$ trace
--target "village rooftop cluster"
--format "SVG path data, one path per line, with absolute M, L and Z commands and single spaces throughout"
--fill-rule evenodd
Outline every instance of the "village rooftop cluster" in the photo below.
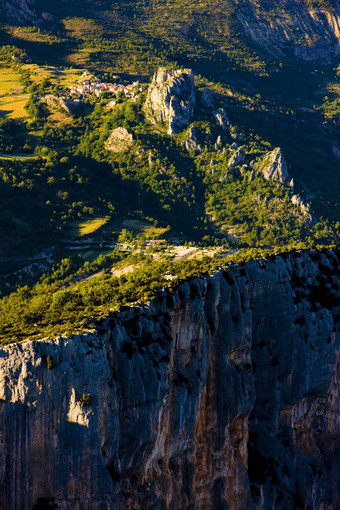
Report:
M 116 96 L 119 92 L 120 93 L 133 100 L 137 97 L 138 93 L 144 91 L 148 84 L 141 84 L 138 82 L 133 82 L 132 84 L 126 85 L 119 83 L 110 83 L 104 82 L 85 71 L 82 76 L 77 82 L 77 84 L 68 88 L 69 92 L 72 96 L 81 96 L 85 98 L 90 94 L 94 94 L 98 97 L 105 92 Z

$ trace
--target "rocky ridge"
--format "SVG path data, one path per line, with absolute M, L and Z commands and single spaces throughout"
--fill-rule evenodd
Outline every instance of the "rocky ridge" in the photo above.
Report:
M 114 509 L 209 508 L 311 508 L 319 510 L 340 507 L 338 483 L 340 413 L 338 356 L 340 343 L 339 260 L 335 252 L 318 253 L 312 251 L 274 257 L 270 261 L 258 260 L 182 284 L 176 292 L 161 291 L 150 306 L 121 312 L 103 322 L 98 331 L 81 336 L 7 346 L 0 349 L 0 508 L 30 510 L 36 505 L 54 504 L 56 508 L 95 510 Z M 88 406 L 83 406 L 82 394 L 90 395 Z
M 240 5 L 240 1 L 235 1 L 236 15 L 245 34 L 254 42 L 276 57 L 281 57 L 285 54 L 292 54 L 296 57 L 309 61 L 329 61 L 340 54 L 340 4 L 338 0 L 325 3 L 323 8 L 320 2 L 298 2 L 291 0 L 273 0 L 267 5 L 255 0 L 246 0 Z
M 283 184 L 289 184 L 290 178 L 288 172 L 288 166 L 286 161 L 283 155 L 281 148 L 277 147 L 273 151 L 268 153 L 262 158 L 254 166 L 254 170 L 256 170 L 262 174 L 266 180 L 271 180 L 276 181 Z

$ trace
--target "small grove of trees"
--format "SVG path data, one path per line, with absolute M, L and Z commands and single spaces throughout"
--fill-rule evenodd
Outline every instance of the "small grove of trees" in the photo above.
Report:
M 126 229 L 122 229 L 122 230 L 118 237 L 118 243 L 123 244 L 132 242 L 133 238 L 133 233 L 130 231 Z
M 37 98 L 35 95 L 31 94 L 29 99 L 25 107 L 30 117 L 32 118 L 33 122 L 38 123 L 44 119 L 45 117 L 44 109 L 42 104 Z

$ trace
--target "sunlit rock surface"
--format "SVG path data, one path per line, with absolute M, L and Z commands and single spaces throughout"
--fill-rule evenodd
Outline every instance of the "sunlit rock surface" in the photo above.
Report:
M 281 148 L 277 147 L 271 152 L 267 153 L 253 168 L 263 174 L 264 178 L 267 180 L 271 180 L 279 182 L 283 184 L 289 184 L 290 178 L 288 172 L 288 166 L 286 161 L 283 155 Z
M 178 133 L 188 126 L 194 119 L 194 111 L 196 103 L 196 96 L 193 73 L 190 69 L 179 70 L 160 68 L 154 76 L 151 84 L 149 87 L 147 97 L 143 108 L 147 118 L 152 123 L 163 122 L 167 124 L 167 130 L 170 135 Z

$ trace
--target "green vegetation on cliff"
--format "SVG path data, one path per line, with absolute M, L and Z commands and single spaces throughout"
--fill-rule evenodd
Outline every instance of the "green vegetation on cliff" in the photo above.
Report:
M 90 326 L 91 318 L 127 303 L 148 299 L 157 287 L 170 284 L 164 274 L 187 276 L 206 270 L 203 262 L 169 260 L 167 255 L 151 257 L 145 243 L 147 237 L 167 245 L 191 244 L 227 252 L 257 249 L 261 251 L 317 244 L 338 244 L 340 232 L 339 211 L 339 79 L 336 59 L 321 67 L 307 59 L 312 48 L 318 56 L 318 33 L 300 33 L 298 10 L 325 9 L 333 16 L 335 7 L 332 2 L 300 2 L 299 8 L 284 19 L 289 37 L 294 33 L 294 46 L 308 61 L 299 61 L 290 53 L 268 53 L 244 31 L 244 20 L 266 31 L 268 19 L 275 26 L 278 14 L 289 11 L 288 2 L 262 2 L 260 12 L 255 2 L 243 1 L 241 7 L 232 0 L 194 3 L 190 0 L 180 0 L 110 4 L 105 0 L 82 4 L 66 3 L 54 6 L 42 0 L 36 4 L 37 12 L 52 12 L 55 21 L 37 26 L 5 24 L 0 31 L 0 130 L 0 239 L 1 281 L 2 339 L 12 339 Z M 197 103 L 192 122 L 176 136 L 168 136 L 165 122 L 149 123 L 142 110 L 147 91 L 140 92 L 139 83 L 147 83 L 159 65 L 176 68 L 191 67 L 195 75 Z M 127 97 L 121 92 L 113 99 L 108 91 L 75 101 L 66 88 L 89 76 L 91 81 L 118 82 L 123 86 L 135 82 L 136 97 Z M 257 162 L 276 147 L 281 147 L 294 185 L 265 179 Z M 125 129 L 130 140 L 126 149 L 115 153 L 108 141 L 117 127 Z M 214 104 L 209 108 L 202 103 L 205 86 L 211 91 Z M 215 113 L 222 107 L 229 118 L 226 126 L 216 121 Z M 120 274 L 117 264 L 135 267 L 134 273 Z M 133 251 L 138 243 L 140 254 L 128 255 L 123 248 Z M 237 163 L 232 162 L 240 149 L 243 155 Z M 216 264 L 209 259 L 207 268 Z

